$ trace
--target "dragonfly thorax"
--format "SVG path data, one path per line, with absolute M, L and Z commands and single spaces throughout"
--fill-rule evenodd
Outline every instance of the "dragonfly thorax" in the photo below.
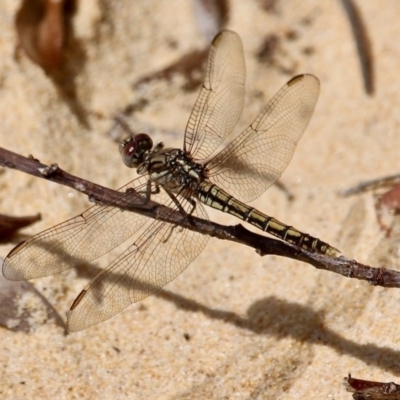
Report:
M 158 184 L 176 192 L 180 191 L 184 188 L 188 188 L 192 190 L 196 190 L 201 182 L 206 178 L 206 174 L 204 166 L 194 162 L 188 153 L 181 149 L 177 149 L 169 148 L 165 149 L 161 146 L 157 145 L 152 153 L 150 153 L 145 161 L 139 166 L 137 170 L 139 174 L 143 174 L 147 172 L 152 180 Z

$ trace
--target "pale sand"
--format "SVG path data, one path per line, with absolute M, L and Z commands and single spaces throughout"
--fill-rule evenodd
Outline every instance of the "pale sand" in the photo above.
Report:
M 259 257 L 252 249 L 211 238 L 203 253 L 158 296 L 152 296 L 106 322 L 85 331 L 66 336 L 53 321 L 36 323 L 29 334 L 0 329 L 0 398 L 5 399 L 248 399 L 349 399 L 341 381 L 349 373 L 358 378 L 400 382 L 399 290 L 380 288 L 317 270 L 306 264 L 276 257 Z M 262 37 L 272 32 L 284 39 L 277 60 L 284 67 L 294 67 L 294 73 L 311 72 L 321 79 L 322 90 L 312 121 L 281 180 L 296 197 L 291 203 L 280 189 L 272 188 L 253 204 L 267 213 L 333 244 L 350 257 L 374 266 L 399 269 L 399 242 L 385 239 L 376 222 L 372 193 L 345 199 L 336 193 L 362 180 L 400 172 L 400 53 L 398 44 L 400 5 L 399 1 L 359 2 L 370 35 L 376 71 L 376 94 L 370 98 L 364 92 L 354 39 L 341 2 L 308 1 L 280 2 L 276 15 L 261 11 L 256 1 L 234 2 L 228 27 L 240 33 L 244 44 L 248 74 L 246 107 L 240 124 L 244 128 L 267 101 L 291 76 L 255 61 L 255 56 Z M 154 127 L 154 140 L 180 146 L 185 125 L 198 92 L 184 93 L 179 76 L 171 84 L 161 80 L 133 93 L 130 85 L 141 76 L 169 65 L 190 49 L 200 48 L 207 43 L 198 30 L 188 1 L 148 2 L 118 1 L 119 7 L 110 7 L 104 23 L 98 3 L 92 0 L 79 12 L 78 35 L 86 52 L 85 66 L 76 79 L 77 92 L 91 127 L 84 130 L 43 71 L 23 56 L 19 63 L 14 62 L 15 34 L 12 20 L 18 2 L 2 0 L 0 9 L 2 31 L 0 44 L 1 146 L 25 155 L 31 154 L 47 164 L 56 162 L 67 171 L 112 188 L 121 186 L 135 176 L 121 162 L 115 145 L 106 134 L 116 112 L 143 94 L 152 99 L 150 105 L 136 115 L 136 122 Z M 24 232 L 31 235 L 82 212 L 89 204 L 86 197 L 63 187 L 7 169 L 0 174 L 2 212 L 17 215 L 42 213 L 42 221 Z M 72 271 L 56 276 L 32 282 L 63 316 L 86 282 Z M 209 216 L 221 223 L 236 224 L 236 219 L 211 211 Z M 294 41 L 283 38 L 288 29 L 299 33 Z M 5 257 L 13 244 L 1 245 L 0 256 Z M 304 55 L 305 46 L 315 49 L 312 55 Z M 173 133 L 162 135 L 161 128 Z M 301 23 L 307 17 L 312 24 Z M 177 47 L 167 45 L 175 40 Z

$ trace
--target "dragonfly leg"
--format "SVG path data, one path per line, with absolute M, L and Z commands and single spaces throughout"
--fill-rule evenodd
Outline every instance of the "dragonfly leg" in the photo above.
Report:
M 184 220 L 187 216 L 187 214 L 183 208 L 179 201 L 176 197 L 170 190 L 165 187 L 163 187 L 163 188 L 177 207 L 182 215 Z M 179 229 L 183 230 L 183 228 L 178 225 L 171 225 L 171 227 L 166 234 L 159 240 L 163 243 L 166 243 L 169 239 L 171 236 L 174 229 Z M 159 186 L 157 190 L 160 190 Z
M 187 213 L 182 206 L 177 198 L 174 193 L 171 192 L 168 188 L 164 187 L 163 188 L 166 192 L 177 207 L 183 217 L 187 217 Z M 181 190 L 179 193 L 180 193 L 183 191 Z
M 149 179 L 147 183 L 146 189 L 145 200 L 147 204 L 151 199 L 151 195 L 155 194 L 159 194 L 161 190 L 159 185 L 156 184 L 158 183 L 153 182 Z
M 191 207 L 190 211 L 186 212 L 177 198 L 174 193 L 171 192 L 168 188 L 164 187 L 163 188 L 177 207 L 182 215 L 183 219 L 188 219 L 194 226 L 194 223 L 191 217 L 197 205 L 195 200 L 191 198 L 185 198 L 192 207 Z M 169 231 L 170 232 L 161 239 L 163 243 L 167 242 L 172 233 L 174 229 L 184 229 L 178 225 L 173 225 Z M 185 188 L 181 189 L 178 194 L 181 194 L 184 189 L 185 191 Z
M 173 193 L 168 189 L 164 187 L 164 189 L 178 208 L 181 213 L 182 213 L 183 217 L 188 219 L 192 224 L 194 224 L 191 218 L 191 217 L 195 210 L 197 206 L 197 205 L 196 201 L 192 198 L 191 197 L 183 196 L 188 203 L 192 206 L 190 210 L 188 211 L 184 210 L 182 206 L 177 198 L 174 193 Z M 178 194 L 182 194 L 182 192 L 187 188 L 183 187 L 178 193 Z
M 188 216 L 191 216 L 194 212 L 196 208 L 197 204 L 195 200 L 192 198 L 188 198 L 190 199 L 187 199 L 190 204 L 192 205 L 192 209 L 188 212 L 187 213 Z

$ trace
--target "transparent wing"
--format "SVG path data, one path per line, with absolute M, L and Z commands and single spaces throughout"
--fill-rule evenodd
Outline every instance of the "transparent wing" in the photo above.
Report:
M 75 331 L 85 329 L 112 317 L 131 304 L 144 298 L 153 293 L 180 274 L 204 248 L 208 240 L 207 236 L 172 224 L 147 219 L 138 231 L 134 234 L 132 245 L 115 259 L 108 268 L 97 275 L 81 293 L 75 301 L 68 315 L 68 330 Z M 180 197 L 181 206 L 189 213 L 192 209 L 192 214 L 204 219 L 208 218 L 203 206 L 198 202 L 194 211 L 192 204 Z M 167 195 L 163 192 L 154 199 L 159 203 L 162 196 L 165 200 Z
M 97 258 L 129 239 L 132 244 L 89 284 L 74 302 L 68 317 L 69 330 L 74 331 L 81 330 L 112 317 L 129 305 L 151 294 L 179 275 L 204 248 L 208 240 L 207 236 L 167 223 L 146 217 L 114 207 L 100 206 L 95 205 L 80 215 L 45 231 L 20 244 L 7 257 L 3 265 L 3 274 L 8 279 L 15 280 L 36 278 L 51 275 Z M 192 202 L 187 201 L 183 192 L 181 196 L 176 196 L 183 210 L 204 219 L 209 219 L 201 203 L 197 203 L 194 211 Z M 172 209 L 178 209 L 168 194 L 161 189 L 158 193 L 152 193 L 151 199 Z M 119 190 L 133 188 L 140 193 L 145 193 L 147 186 L 147 177 L 140 177 Z M 128 205 L 126 198 L 121 196 L 120 205 Z
M 7 279 L 14 280 L 32 279 L 52 275 L 95 259 L 108 252 L 129 238 L 148 218 L 131 212 L 122 212 L 119 208 L 108 206 L 95 205 L 79 215 L 42 232 L 23 242 L 13 249 L 6 258 L 3 265 L 3 274 Z M 134 188 L 138 193 L 145 193 L 147 185 L 147 177 L 141 176 L 118 190 L 125 191 L 130 188 Z M 124 203 L 129 204 L 124 195 Z
M 209 55 L 205 80 L 189 119 L 185 132 L 184 149 L 196 159 L 204 159 L 211 155 L 232 131 L 238 121 L 243 108 L 245 89 L 245 66 L 242 42 L 238 35 L 231 31 L 223 30 L 213 40 Z
M 248 128 L 207 164 L 211 181 L 220 186 L 232 195 L 245 202 L 251 201 L 257 198 L 279 178 L 289 163 L 297 145 L 311 118 L 319 93 L 319 81 L 315 76 L 306 74 L 295 77 L 288 82 L 272 99 L 266 107 Z

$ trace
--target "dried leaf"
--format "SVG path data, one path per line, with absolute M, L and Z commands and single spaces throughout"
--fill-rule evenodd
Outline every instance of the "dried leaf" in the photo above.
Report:
M 32 61 L 42 67 L 47 73 L 60 67 L 63 60 L 63 54 L 66 42 L 67 28 L 67 20 L 72 14 L 74 10 L 73 2 L 68 0 L 23 0 L 21 7 L 17 13 L 15 22 L 18 35 L 21 46 Z
M 387 383 L 381 382 L 371 381 L 352 378 L 350 374 L 347 378 L 344 378 L 346 382 L 345 384 L 346 390 L 353 393 L 353 399 L 360 400 L 400 400 L 400 385 L 396 384 L 392 382 Z
M 30 225 L 40 220 L 41 218 L 40 214 L 35 215 L 31 216 L 16 217 L 0 214 L 0 240 L 4 240 L 15 234 L 17 230 L 21 229 Z

